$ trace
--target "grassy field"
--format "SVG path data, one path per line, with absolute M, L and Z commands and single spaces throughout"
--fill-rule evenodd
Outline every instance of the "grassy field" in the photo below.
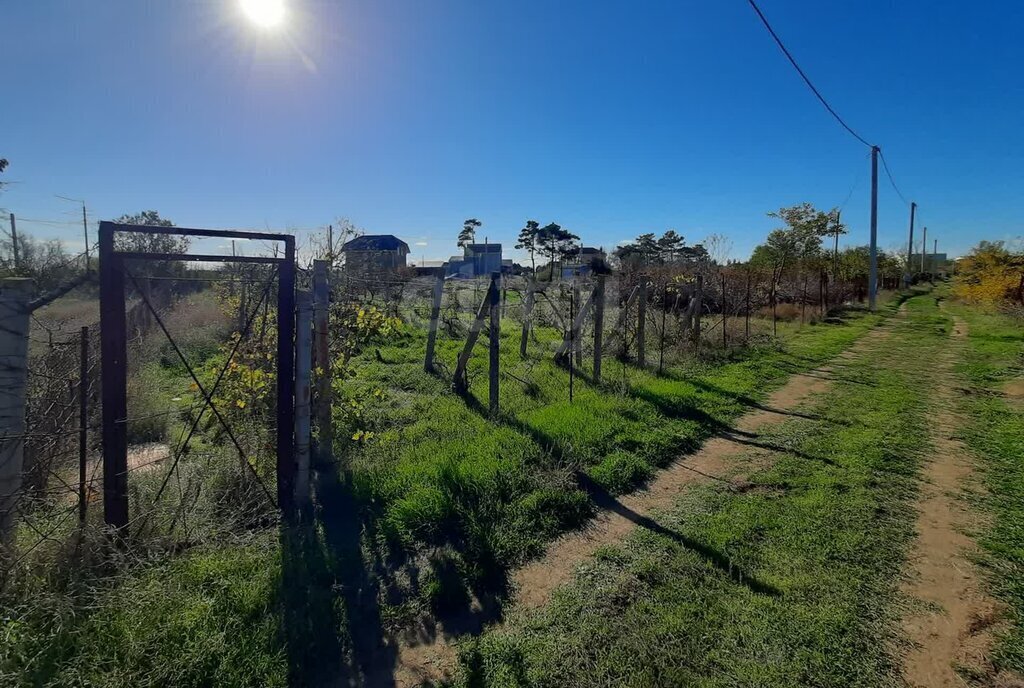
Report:
M 354 376 L 338 384 L 336 453 L 348 471 L 322 471 L 316 485 L 318 506 L 309 529 L 281 529 L 259 524 L 222 528 L 216 539 L 194 538 L 183 552 L 158 551 L 115 565 L 76 562 L 74 572 L 51 570 L 20 581 L 20 590 L 8 590 L 0 646 L 0 680 L 27 685 L 285 685 L 364 671 L 388 651 L 379 644 L 384 634 L 419 617 L 464 612 L 474 598 L 503 604 L 508 569 L 536 554 L 555 534 L 582 524 L 592 515 L 595 492 L 619 493 L 635 488 L 673 457 L 689 451 L 797 371 L 813 368 L 841 351 L 885 317 L 853 311 L 831 324 L 781 326 L 782 346 L 768 342 L 701 361 L 674 360 L 662 375 L 607 359 L 603 386 L 588 383 L 586 365 L 568 402 L 568 372 L 550 362 L 550 354 L 519 361 L 517 324 L 507 320 L 502 330 L 502 413 L 492 420 L 486 411 L 485 347 L 478 347 L 470 366 L 471 392 L 467 399 L 453 394 L 445 377 L 422 373 L 423 332 L 414 329 L 366 348 L 353 363 Z M 172 361 L 147 368 L 162 407 L 185 381 Z M 445 336 L 438 344 L 438 359 L 451 368 L 461 343 Z M 352 439 L 352 429 L 375 433 L 369 441 Z M 223 515 L 215 503 L 204 517 L 210 522 Z M 551 331 L 540 331 L 541 344 L 557 336 Z
M 967 356 L 957 370 L 969 386 L 962 397 L 967 424 L 963 438 L 976 453 L 983 471 L 987 493 L 980 498 L 981 507 L 993 516 L 979 541 L 985 552 L 983 560 L 994 594 L 1005 603 L 1009 612 L 1010 624 L 1001 634 L 993 660 L 997 669 L 1008 669 L 1024 674 L 1024 533 L 1020 525 L 1024 520 L 1024 411 L 1019 400 L 1010 395 L 1008 387 L 1024 378 L 1024 332 L 1020 320 L 972 306 L 949 302 L 948 308 L 967 322 L 969 329 Z
M 719 484 L 692 488 L 681 495 L 675 508 L 656 519 L 660 532 L 640 528 L 620 546 L 605 548 L 549 606 L 536 613 L 512 614 L 507 626 L 462 646 L 463 686 L 650 686 L 689 685 L 712 686 L 874 686 L 899 684 L 890 649 L 896 640 L 894 611 L 897 577 L 912 530 L 916 474 L 921 454 L 927 450 L 928 360 L 946 341 L 949 324 L 930 297 L 916 297 L 908 303 L 908 321 L 897 324 L 891 337 L 839 368 L 833 389 L 808 409 L 810 418 L 792 418 L 760 439 L 786 450 L 749 459 L 751 489 L 736 491 Z

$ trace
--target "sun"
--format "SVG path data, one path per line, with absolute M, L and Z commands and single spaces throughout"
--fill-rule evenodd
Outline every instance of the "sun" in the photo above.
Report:
M 284 0 L 239 0 L 241 8 L 250 21 L 263 28 L 273 28 L 280 25 L 283 21 L 285 16 L 285 9 Z

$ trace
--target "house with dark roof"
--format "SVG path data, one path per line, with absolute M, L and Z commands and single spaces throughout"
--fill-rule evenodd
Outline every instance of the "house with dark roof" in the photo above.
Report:
M 346 269 L 357 275 L 372 277 L 391 273 L 406 266 L 409 247 L 406 243 L 393 235 L 363 235 L 346 242 L 340 250 L 344 258 Z

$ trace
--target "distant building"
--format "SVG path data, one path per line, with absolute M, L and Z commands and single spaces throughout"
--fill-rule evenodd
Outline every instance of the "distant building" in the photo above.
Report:
M 575 275 L 585 276 L 596 273 L 602 273 L 607 271 L 607 256 L 603 248 L 583 247 L 561 265 L 561 274 L 563 279 L 570 279 Z
M 511 270 L 512 260 L 502 260 L 502 244 L 492 243 L 474 244 L 464 245 L 464 256 L 452 256 L 448 262 L 447 275 L 460 278 L 470 278 L 489 275 L 494 272 Z
M 409 247 L 405 242 L 392 235 L 363 235 L 347 242 L 341 247 L 341 252 L 345 259 L 345 268 L 355 274 L 371 277 L 388 273 L 406 267 Z
M 923 272 L 944 275 L 950 270 L 951 263 L 946 253 L 933 253 L 929 252 L 924 254 L 924 268 Z M 912 272 L 917 272 L 921 271 L 922 259 L 922 254 L 911 254 L 909 263 Z

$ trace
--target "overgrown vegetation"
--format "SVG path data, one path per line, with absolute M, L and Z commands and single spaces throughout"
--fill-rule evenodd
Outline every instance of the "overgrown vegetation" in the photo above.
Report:
M 953 294 L 961 300 L 991 307 L 1010 308 L 1016 307 L 1018 315 L 1024 315 L 1024 252 L 1010 250 L 1003 241 L 992 242 L 982 241 L 965 257 L 958 261 L 953 289 Z

